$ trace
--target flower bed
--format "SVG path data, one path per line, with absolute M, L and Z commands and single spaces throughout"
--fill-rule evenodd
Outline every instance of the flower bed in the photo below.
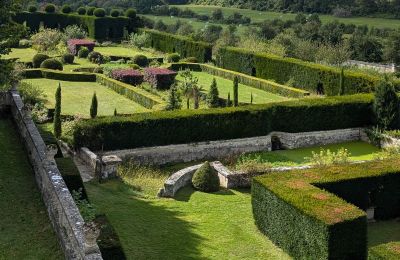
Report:
M 144 77 L 142 73 L 139 71 L 131 69 L 115 69 L 117 70 L 113 70 L 111 74 L 112 78 L 131 85 L 140 85 L 143 81 Z
M 177 72 L 168 69 L 160 68 L 146 68 L 144 71 L 144 80 L 148 82 L 154 87 L 158 89 L 169 89 L 169 88 L 174 82 L 177 75 Z
M 68 40 L 67 45 L 68 45 L 68 49 L 70 52 L 72 54 L 76 56 L 78 53 L 81 47 L 85 47 L 91 52 L 93 51 L 95 46 L 95 42 L 90 40 L 78 39 L 70 39 L 72 40 Z

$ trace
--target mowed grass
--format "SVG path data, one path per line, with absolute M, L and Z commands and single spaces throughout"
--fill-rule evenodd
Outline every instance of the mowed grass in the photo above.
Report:
M 37 86 L 44 91 L 46 102 L 46 106 L 49 108 L 55 108 L 55 92 L 60 82 L 62 89 L 62 114 L 67 115 L 81 115 L 84 117 L 89 117 L 92 97 L 96 91 L 98 102 L 98 115 L 100 116 L 113 115 L 116 107 L 118 114 L 130 114 L 150 111 L 144 107 L 113 91 L 104 86 L 94 82 L 74 82 L 60 81 L 40 78 L 42 79 L 35 79 L 23 80 Z
M 147 49 L 139 50 L 134 48 L 130 48 L 122 46 L 116 46 L 114 47 L 95 47 L 95 51 L 99 52 L 104 55 L 107 56 L 115 56 L 130 57 L 134 57 L 135 55 L 139 55 L 139 54 L 147 56 L 149 58 L 162 56 L 163 55 L 149 50 Z
M 174 5 L 175 7 L 182 8 L 188 8 L 194 11 L 199 14 L 205 14 L 210 16 L 213 10 L 217 8 L 221 9 L 225 17 L 227 17 L 235 12 L 238 12 L 245 16 L 250 17 L 253 23 L 257 23 L 266 20 L 280 19 L 285 20 L 294 20 L 297 14 L 295 13 L 289 13 L 273 12 L 261 11 L 246 9 L 242 9 L 227 7 L 206 6 L 198 5 Z M 323 23 L 331 22 L 337 20 L 346 24 L 355 24 L 356 26 L 363 25 L 368 25 L 369 27 L 398 29 L 400 26 L 400 19 L 390 19 L 380 18 L 362 17 L 340 18 L 330 15 L 326 15 L 320 14 L 320 18 Z
M 276 102 L 288 100 L 288 98 L 245 85 L 239 83 L 239 102 L 247 103 L 251 103 L 251 95 L 253 95 L 253 104 L 263 104 L 272 102 Z M 229 92 L 232 101 L 233 99 L 233 80 L 225 79 L 220 77 L 214 76 L 205 72 L 192 72 L 193 75 L 199 79 L 199 83 L 204 90 L 202 92 L 208 92 L 214 77 L 216 79 L 219 92 L 219 96 L 222 98 L 227 99 Z M 179 74 L 177 77 L 178 80 L 182 80 L 182 76 Z
M 36 186 L 33 171 L 28 161 L 27 156 L 11 121 L 7 120 L 0 120 L 0 209 L 0 259 L 62 259 L 64 258 L 49 220 L 46 209 L 42 201 L 40 193 Z
M 10 53 L 6 55 L 2 56 L 2 58 L 7 59 L 18 59 L 18 61 L 23 62 L 32 62 L 33 57 L 37 54 L 37 51 L 31 48 L 12 48 Z

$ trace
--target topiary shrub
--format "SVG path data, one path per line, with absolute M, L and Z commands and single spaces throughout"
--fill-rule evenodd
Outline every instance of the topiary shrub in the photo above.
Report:
M 194 174 L 192 180 L 193 187 L 198 190 L 204 192 L 215 192 L 219 190 L 219 186 L 220 186 L 218 174 L 215 169 L 211 166 L 209 162 L 205 162 Z
M 180 58 L 181 58 L 179 54 L 177 53 L 171 53 L 173 54 L 169 54 L 167 57 L 167 62 L 172 63 L 179 62 Z
M 136 18 L 136 10 L 132 8 L 130 8 L 125 12 L 125 16 L 132 19 Z
M 64 5 L 61 10 L 62 13 L 67 14 L 71 13 L 72 9 L 69 5 Z
M 139 70 L 140 68 L 140 66 L 136 64 L 132 63 L 128 63 L 129 68 L 131 68 L 135 70 Z
M 96 8 L 94 7 L 88 7 L 87 9 L 87 13 L 86 14 L 90 16 L 92 16 L 93 15 Z
M 94 51 L 92 52 L 90 52 L 88 56 L 88 60 L 93 63 L 103 63 L 103 57 L 101 53 Z
M 44 60 L 40 66 L 40 68 L 50 69 L 54 70 L 58 70 L 62 71 L 63 70 L 63 66 L 61 62 L 55 59 L 51 58 L 51 59 Z
M 75 56 L 71 54 L 67 53 L 68 54 L 65 54 L 62 56 L 62 60 L 64 64 L 73 64 Z
M 144 55 L 139 54 L 139 55 L 134 56 L 132 60 L 134 64 L 136 64 L 141 67 L 145 67 L 147 66 L 149 62 L 147 57 Z
M 44 7 L 46 8 L 44 9 L 46 13 L 55 13 L 56 9 L 55 5 L 53 4 L 48 4 Z
M 96 17 L 105 17 L 106 15 L 106 13 L 105 9 L 101 8 L 96 8 L 93 13 Z
M 77 13 L 80 15 L 85 15 L 86 13 L 86 9 L 84 7 L 80 7 L 77 9 Z
M 89 49 L 85 47 L 82 47 L 78 52 L 78 57 L 81 58 L 87 58 L 89 54 Z
M 33 13 L 37 11 L 37 7 L 33 5 L 31 5 L 28 7 L 28 11 L 31 13 Z
M 120 14 L 121 13 L 117 10 L 115 9 L 111 11 L 110 15 L 113 17 L 118 17 Z
M 42 62 L 50 58 L 48 57 L 50 56 L 43 54 L 37 54 L 33 57 L 32 64 L 33 62 L 33 67 L 35 68 L 39 68 L 41 66 Z

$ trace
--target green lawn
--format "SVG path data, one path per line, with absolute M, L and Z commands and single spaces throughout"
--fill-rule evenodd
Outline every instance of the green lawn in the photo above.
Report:
M 5 120 L 0 120 L 0 209 L 0 259 L 62 259 L 64 258 L 57 241 L 39 191 L 36 186 L 33 172 L 24 149 L 14 129 L 11 121 Z
M 97 65 L 93 63 L 91 63 L 88 59 L 84 58 L 81 58 L 75 57 L 74 62 L 73 64 L 64 64 L 63 66 L 63 70 L 66 71 L 72 71 L 75 69 L 83 67 L 88 68 L 93 67 L 97 67 Z
M 7 55 L 5 55 L 1 58 L 8 59 L 19 59 L 20 62 L 32 62 L 33 57 L 37 54 L 37 51 L 31 48 L 23 48 L 25 49 L 19 48 L 12 48 L 10 53 Z
M 239 102 L 250 103 L 252 93 L 253 97 L 253 104 L 259 104 L 288 100 L 288 98 L 258 89 L 245 85 L 239 83 Z M 204 93 L 208 91 L 212 82 L 213 78 L 216 78 L 220 98 L 228 99 L 227 98 L 229 92 L 232 100 L 233 100 L 233 81 L 212 75 L 205 72 L 192 72 L 194 76 L 198 78 L 200 84 L 204 90 Z M 176 79 L 181 80 L 182 78 L 179 74 Z
M 269 152 L 252 153 L 243 155 L 242 157 L 251 158 L 255 159 L 259 162 L 264 163 L 268 162 L 273 164 L 277 166 L 292 165 L 299 165 L 307 163 L 306 157 L 311 157 L 313 151 L 317 153 L 320 151 L 321 147 L 313 147 L 290 150 L 284 150 Z M 346 148 L 351 154 L 350 160 L 354 161 L 365 160 L 372 160 L 376 154 L 380 151 L 377 147 L 367 143 L 363 142 L 349 142 L 345 143 L 335 144 L 323 146 L 324 150 L 330 149 L 330 151 L 335 152 L 341 148 Z
M 104 55 L 109 56 L 120 56 L 133 57 L 136 55 L 141 54 L 146 56 L 149 58 L 153 57 L 157 57 L 164 56 L 160 53 L 156 53 L 147 49 L 140 50 L 121 46 L 116 46 L 118 47 L 95 47 L 95 51 L 99 52 Z
M 46 96 L 46 106 L 53 109 L 55 105 L 55 93 L 59 83 L 61 83 L 62 91 L 62 114 L 69 115 L 81 115 L 85 117 L 89 117 L 90 106 L 93 94 L 95 91 L 98 99 L 98 116 L 107 115 L 113 115 L 115 107 L 119 114 L 129 114 L 149 111 L 149 110 L 119 94 L 95 82 L 74 82 L 60 81 L 40 78 L 42 79 L 35 79 L 23 80 L 29 82 L 41 88 Z
M 265 20 L 271 20 L 275 19 L 290 20 L 288 19 L 294 20 L 296 14 L 292 13 L 269 12 L 265 11 L 261 11 L 246 9 L 242 9 L 226 7 L 205 6 L 199 5 L 176 5 L 176 7 L 181 8 L 185 8 L 187 7 L 199 14 L 211 15 L 212 11 L 219 7 L 223 12 L 225 17 L 229 16 L 235 12 L 238 12 L 245 16 L 251 17 L 253 23 L 256 22 L 261 22 Z M 381 28 L 389 28 L 396 29 L 400 27 L 400 19 L 393 19 L 377 18 L 363 17 L 341 18 L 335 17 L 331 15 L 320 15 L 320 18 L 323 23 L 330 22 L 336 20 L 348 24 L 363 25 L 367 25 L 372 27 Z

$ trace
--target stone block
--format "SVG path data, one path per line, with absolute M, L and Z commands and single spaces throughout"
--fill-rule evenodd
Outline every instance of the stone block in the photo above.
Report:
M 122 163 L 122 159 L 115 155 L 105 155 L 107 156 L 102 156 L 101 163 L 102 167 L 101 168 L 101 179 L 106 180 L 104 179 L 116 178 L 117 176 L 118 166 Z

